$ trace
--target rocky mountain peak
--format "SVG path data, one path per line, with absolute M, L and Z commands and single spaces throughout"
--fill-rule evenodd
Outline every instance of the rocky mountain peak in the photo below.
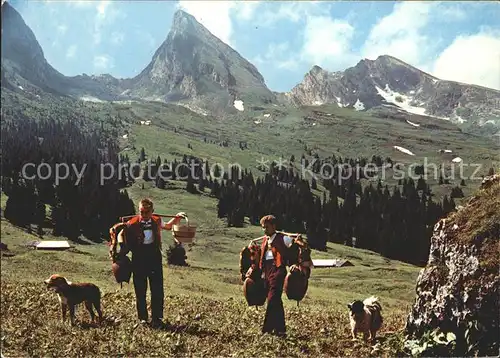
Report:
M 6 1 L 2 3 L 1 9 L 2 47 L 2 57 L 10 58 L 15 61 L 23 60 L 23 56 L 29 55 L 44 60 L 43 50 L 38 43 L 34 34 L 30 28 L 26 24 L 21 15 Z
M 166 39 L 155 53 L 149 65 L 137 76 L 130 81 L 130 94 L 142 98 L 169 101 L 194 101 L 197 106 L 203 107 L 207 104 L 214 105 L 218 108 L 227 107 L 233 108 L 233 101 L 251 99 L 260 102 L 270 102 L 275 100 L 275 95 L 266 87 L 264 79 L 255 66 L 243 58 L 240 54 L 211 33 L 191 15 L 179 9 L 174 15 L 172 27 Z
M 360 110 L 367 110 L 389 106 L 391 111 L 395 110 L 401 112 L 439 117 L 458 122 L 469 120 L 477 121 L 481 125 L 487 122 L 494 122 L 500 113 L 496 104 L 500 99 L 500 91 L 449 81 L 443 81 L 401 60 L 389 55 L 381 55 L 374 60 L 364 59 L 360 60 L 355 66 L 349 68 L 342 72 L 330 72 L 315 66 L 306 74 L 302 82 L 293 88 L 287 96 L 289 100 L 298 105 L 317 105 L 331 103 Z
M 36 38 L 32 30 L 28 27 L 20 14 L 6 0 L 1 7 L 1 17 L 2 39 L 1 43 L 2 71 L 2 81 L 5 81 L 6 85 L 15 88 L 21 87 L 26 88 L 34 85 L 45 90 L 58 92 L 58 90 L 62 88 L 63 76 L 48 64 L 44 56 L 43 51 Z M 54 86 L 49 86 L 51 82 Z
M 309 72 L 309 73 L 314 75 L 324 71 L 320 66 L 316 65 L 314 65 Z
M 373 62 L 380 63 L 384 63 L 388 65 L 392 64 L 395 65 L 399 65 L 409 67 L 414 67 L 407 63 L 393 56 L 389 55 L 381 55 L 377 57 Z
M 188 32 L 197 30 L 202 29 L 201 24 L 196 20 L 194 16 L 180 9 L 175 12 L 173 19 L 171 30 L 172 31 Z
M 102 78 L 83 76 L 66 77 L 52 67 L 45 58 L 43 51 L 32 30 L 27 26 L 22 17 L 15 8 L 5 1 L 1 6 L 2 16 L 1 22 L 2 30 L 1 55 L 2 85 L 17 91 L 37 92 L 41 90 L 59 95 L 71 95 L 76 97 L 93 96 L 106 100 L 117 99 L 116 94 L 120 92 L 116 86 L 119 81 L 108 75 Z

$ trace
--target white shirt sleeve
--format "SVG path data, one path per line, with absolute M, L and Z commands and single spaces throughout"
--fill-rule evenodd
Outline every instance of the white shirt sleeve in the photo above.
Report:
M 285 235 L 283 238 L 284 240 L 285 245 L 288 247 L 290 247 L 291 246 L 293 242 L 293 238 L 290 237 Z

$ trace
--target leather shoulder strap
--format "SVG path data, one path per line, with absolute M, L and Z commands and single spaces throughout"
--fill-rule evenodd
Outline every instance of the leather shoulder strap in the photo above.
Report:
M 138 223 L 140 220 L 140 216 L 138 215 L 130 219 L 126 222 L 127 226 L 128 226 Z

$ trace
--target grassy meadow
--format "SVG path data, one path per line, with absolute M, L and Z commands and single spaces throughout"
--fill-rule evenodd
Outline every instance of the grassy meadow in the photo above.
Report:
M 414 297 L 414 284 L 419 271 L 417 267 L 386 259 L 372 252 L 329 243 L 328 252 L 313 252 L 313 258 L 344 258 L 350 260 L 355 266 L 339 268 L 317 268 L 313 270 L 307 297 L 298 305 L 284 296 L 288 335 L 284 340 L 260 335 L 265 307 L 253 308 L 247 306 L 239 279 L 239 252 L 252 238 L 262 235 L 258 227 L 226 228 L 224 223 L 215 216 L 215 200 L 205 195 L 195 195 L 184 192 L 184 183 L 174 183 L 169 190 L 159 190 L 146 183 L 144 189 L 137 183 L 129 190 L 134 201 L 146 195 L 155 199 L 157 213 L 174 213 L 183 209 L 197 226 L 196 242 L 186 246 L 189 267 L 164 266 L 165 304 L 165 318 L 170 324 L 168 329 L 157 331 L 144 327 L 133 328 L 137 322 L 132 282 L 121 287 L 114 282 L 105 244 L 74 244 L 71 249 L 64 251 L 40 251 L 24 246 L 40 238 L 14 226 L 2 218 L 2 242 L 8 245 L 9 253 L 2 252 L 2 308 L 2 350 L 5 357 L 22 356 L 93 356 L 100 355 L 139 356 L 193 355 L 198 356 L 291 356 L 316 355 L 339 356 L 393 355 L 398 347 L 407 313 Z M 99 327 L 91 327 L 88 314 L 83 307 L 77 309 L 78 326 L 61 325 L 59 303 L 55 294 L 45 289 L 43 280 L 53 273 L 60 273 L 73 282 L 91 281 L 99 285 L 103 294 L 103 310 L 107 320 Z M 374 294 L 382 301 L 385 323 L 378 343 L 374 348 L 360 341 L 351 341 L 346 303 L 356 299 Z M 163 232 L 164 246 L 173 242 L 169 232 Z M 42 239 L 56 239 L 48 233 Z M 5 196 L 2 200 L 2 209 L 5 204 Z
M 260 160 L 277 161 L 282 158 L 288 166 L 291 155 L 295 156 L 294 167 L 311 180 L 311 174 L 300 164 L 303 153 L 309 161 L 313 160 L 312 155 L 317 153 L 322 159 L 333 155 L 344 158 L 366 157 L 370 160 L 373 155 L 380 155 L 383 159 L 387 157 L 404 165 L 403 173 L 394 172 L 391 168 L 379 169 L 378 176 L 371 180 L 376 183 L 379 178 L 391 188 L 398 184 L 398 179 L 412 175 L 415 181 L 414 166 L 426 164 L 427 179 L 436 200 L 442 200 L 445 194 L 449 196 L 453 187 L 461 184 L 461 172 L 465 180 L 465 186 L 461 187 L 466 197 L 471 195 L 478 187 L 481 181 L 481 175 L 485 175 L 491 167 L 498 168 L 500 145 L 491 139 L 466 133 L 449 121 L 422 116 L 410 115 L 399 117 L 380 118 L 375 115 L 329 105 L 298 108 L 277 108 L 273 106 L 263 107 L 230 119 L 221 119 L 198 115 L 182 107 L 155 103 L 155 110 L 144 104 L 126 107 L 135 114 L 126 125 L 127 139 L 120 139 L 124 154 L 135 160 L 143 147 L 149 159 L 155 159 L 158 155 L 163 159 L 179 159 L 184 155 L 192 155 L 208 160 L 210 164 L 219 163 L 227 171 L 230 165 L 236 163 L 253 171 L 255 175 L 262 175 L 257 169 Z M 438 185 L 440 172 L 450 180 L 449 184 Z M 394 145 L 409 149 L 415 155 L 410 155 L 397 150 Z M 151 120 L 151 126 L 141 125 L 139 120 Z M 451 162 L 457 156 L 463 160 L 462 165 Z M 239 142 L 247 142 L 247 148 L 243 150 L 239 148 Z M 421 126 L 417 127 L 407 124 L 406 119 Z M 223 141 L 228 142 L 228 147 L 220 146 Z M 455 202 L 459 205 L 463 199 L 457 198 Z M 440 150 L 452 150 L 443 154 Z
M 31 356 L 305 356 L 401 356 L 402 329 L 413 300 L 419 268 L 400 262 L 386 259 L 372 252 L 329 243 L 327 252 L 313 252 L 313 258 L 343 258 L 353 262 L 353 267 L 313 269 L 307 296 L 298 306 L 283 295 L 288 333 L 285 340 L 260 335 L 265 309 L 248 308 L 244 299 L 239 274 L 239 252 L 250 240 L 262 234 L 260 227 L 229 228 L 223 220 L 217 218 L 217 201 L 206 193 L 190 194 L 185 191 L 186 182 L 168 181 L 166 191 L 139 180 L 126 189 L 136 204 L 142 197 L 152 197 L 157 213 L 168 214 L 184 211 L 197 227 L 196 241 L 186 247 L 189 267 L 164 266 L 165 318 L 170 324 L 168 329 L 157 331 L 135 326 L 137 322 L 132 282 L 121 287 L 114 282 L 106 244 L 91 244 L 84 240 L 65 251 L 36 251 L 25 244 L 42 238 L 13 226 L 2 217 L 1 225 L 2 243 L 8 245 L 9 251 L 2 251 L 1 294 L 1 336 L 2 354 L 6 357 Z M 196 156 L 220 164 L 227 170 L 230 163 L 238 163 L 258 176 L 263 174 L 256 169 L 258 159 L 276 160 L 294 155 L 299 166 L 302 154 L 328 156 L 356 157 L 387 156 L 406 165 L 424 163 L 424 159 L 450 169 L 454 156 L 460 156 L 465 163 L 477 163 L 482 166 L 476 177 L 486 173 L 490 166 L 497 166 L 499 145 L 490 140 L 465 133 L 450 122 L 410 115 L 405 118 L 383 118 L 330 105 L 297 109 L 276 106 L 250 107 L 234 116 L 220 119 L 195 113 L 183 107 L 158 103 L 79 103 L 77 110 L 97 124 L 103 125 L 118 138 L 123 153 L 135 160 L 143 147 L 149 159 L 181 159 L 183 154 Z M 62 325 L 59 304 L 55 294 L 46 290 L 42 281 L 55 272 L 74 282 L 92 281 L 101 287 L 105 322 L 99 327 L 88 325 L 89 317 L 83 306 L 77 310 L 78 326 Z M 383 307 L 384 325 L 380 333 L 380 340 L 374 347 L 351 338 L 346 304 L 355 299 L 363 299 L 371 295 L 379 296 Z M 11 104 L 14 111 L 18 101 L 35 110 L 21 114 L 42 119 L 44 111 L 52 114 L 53 105 L 27 98 L 15 97 Z M 436 200 L 450 194 L 451 188 L 461 182 L 458 178 L 447 185 L 437 185 L 437 180 L 428 179 Z M 479 186 L 480 180 L 467 180 L 463 190 L 466 198 Z M 73 112 L 72 103 L 60 102 L 56 106 L 61 115 Z M 382 184 L 397 185 L 390 168 Z M 163 232 L 164 248 L 173 242 L 169 232 Z M 414 156 L 397 151 L 395 145 L 412 150 Z M 47 230 L 42 239 L 56 240 Z M 464 174 L 471 176 L 476 167 L 468 167 Z M 453 150 L 453 154 L 439 153 L 441 149 Z M 1 207 L 5 209 L 6 197 L 2 194 Z M 420 127 L 409 125 L 405 119 L 418 123 Z M 240 149 L 239 142 L 245 142 L 248 148 Z M 151 120 L 149 127 L 139 122 Z M 320 184 L 315 194 L 322 195 Z

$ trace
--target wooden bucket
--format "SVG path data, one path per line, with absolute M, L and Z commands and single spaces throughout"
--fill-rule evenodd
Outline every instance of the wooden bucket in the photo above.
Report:
M 180 243 L 192 243 L 195 236 L 196 230 L 196 226 L 194 225 L 190 225 L 187 217 L 183 217 L 186 219 L 186 225 L 180 224 L 173 225 L 172 229 L 172 233 L 174 237 L 175 240 Z
M 250 306 L 261 306 L 265 304 L 267 297 L 267 293 L 264 280 L 257 276 L 258 277 L 247 277 L 243 284 L 243 290 L 244 296 L 249 307 Z

